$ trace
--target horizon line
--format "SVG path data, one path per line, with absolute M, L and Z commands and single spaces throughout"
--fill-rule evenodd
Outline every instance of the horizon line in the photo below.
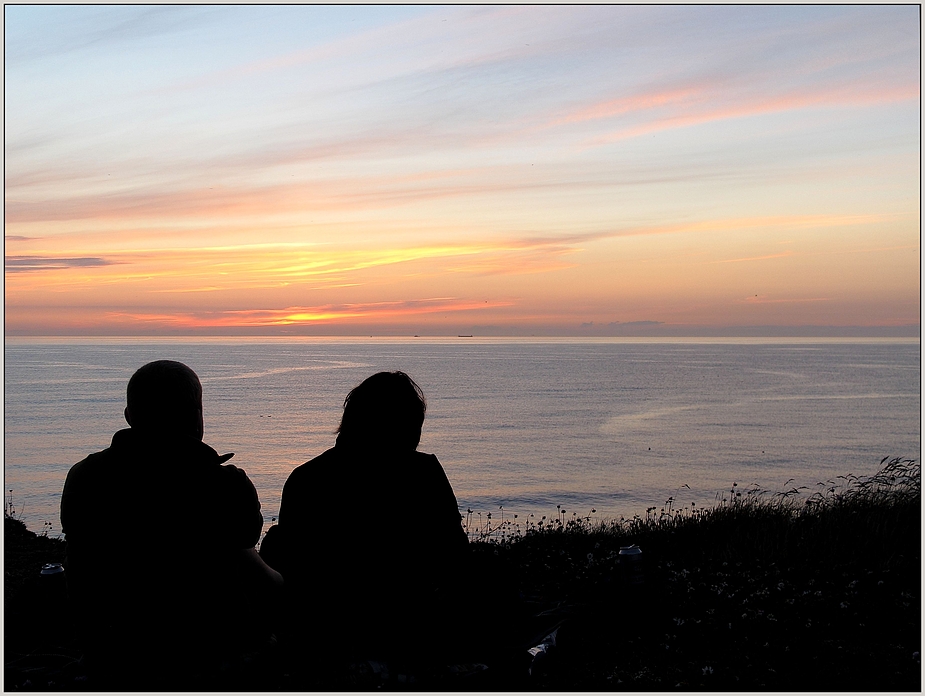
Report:
M 4 339 L 51 338 L 100 339 L 130 338 L 353 338 L 549 338 L 574 339 L 644 338 L 909 338 L 921 340 L 921 324 L 904 324 L 891 326 L 874 326 L 852 325 L 830 326 L 819 325 L 781 326 L 768 325 L 731 327 L 725 326 L 659 325 L 623 332 L 617 331 L 569 330 L 541 328 L 531 331 L 516 327 L 464 327 L 451 331 L 418 330 L 375 327 L 336 332 L 314 331 L 266 331 L 241 329 L 233 330 L 202 330 L 131 332 L 70 332 L 66 331 L 34 332 L 4 331 Z

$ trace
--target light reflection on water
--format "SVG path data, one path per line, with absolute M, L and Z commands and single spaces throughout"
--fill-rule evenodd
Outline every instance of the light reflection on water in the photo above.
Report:
M 123 426 L 124 390 L 132 371 L 149 360 L 168 358 L 184 361 L 198 372 L 204 385 L 205 441 L 221 452 L 236 452 L 233 462 L 246 470 L 257 487 L 268 523 L 277 512 L 282 485 L 291 469 L 332 445 L 345 393 L 367 376 L 382 369 L 404 369 L 420 383 L 429 401 L 421 449 L 439 455 L 463 509 L 516 514 L 554 515 L 556 504 L 582 515 L 596 507 L 598 517 L 632 516 L 675 495 L 705 506 L 735 481 L 774 490 L 824 481 L 843 474 L 871 474 L 883 456 L 920 457 L 919 343 L 907 340 L 613 339 L 609 340 L 441 339 L 57 339 L 45 340 L 7 339 L 5 355 L 5 481 L 31 529 L 40 529 L 47 518 L 57 525 L 57 507 L 66 470 L 81 458 L 108 445 L 113 432 Z M 319 503 L 319 516 L 363 513 L 350 508 L 349 491 Z M 189 520 L 196 522 L 195 501 L 190 501 Z M 413 517 L 415 511 L 395 511 L 398 518 Z

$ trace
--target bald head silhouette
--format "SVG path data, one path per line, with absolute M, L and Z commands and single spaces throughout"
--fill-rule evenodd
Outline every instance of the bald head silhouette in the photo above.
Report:
M 169 360 L 159 360 L 144 365 L 133 374 L 127 388 L 127 405 L 124 412 L 125 419 L 131 427 L 141 433 L 165 436 L 188 436 L 201 440 L 203 436 L 202 403 L 202 388 L 196 373 L 183 363 Z

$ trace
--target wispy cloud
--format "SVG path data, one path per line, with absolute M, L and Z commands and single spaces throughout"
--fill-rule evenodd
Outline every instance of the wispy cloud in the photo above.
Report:
M 98 49 L 105 46 L 128 45 L 141 39 L 172 34 L 190 29 L 191 25 L 199 22 L 210 12 L 201 8 L 171 6 L 153 7 L 124 7 L 112 6 L 105 9 L 97 8 L 59 6 L 50 11 L 46 7 L 44 20 L 30 31 L 16 31 L 21 25 L 16 21 L 20 12 L 16 7 L 6 8 L 7 22 L 6 59 L 9 65 L 32 59 Z
M 97 257 L 54 257 L 32 256 L 5 256 L 5 269 L 7 273 L 46 271 L 55 271 L 67 269 L 107 266 L 117 262 Z
M 127 45 L 140 39 L 174 33 L 181 30 L 188 31 L 191 23 L 200 19 L 204 13 L 201 8 L 170 6 L 150 7 L 125 7 L 111 6 L 105 10 L 59 6 L 50 12 L 46 10 L 46 17 L 40 28 L 36 26 L 30 33 L 10 31 L 10 26 L 16 27 L 19 11 L 16 7 L 6 8 L 7 22 L 6 60 L 8 64 L 47 56 L 60 55 L 109 46 Z
M 782 304 L 807 303 L 826 302 L 831 299 L 826 297 L 804 298 L 771 298 L 761 295 L 754 295 L 756 296 L 747 297 L 739 301 L 749 304 Z
M 157 284 L 148 291 L 159 293 L 197 293 L 220 292 L 235 288 L 273 288 L 312 281 L 326 288 L 354 286 L 360 274 L 377 269 L 414 264 L 434 278 L 446 273 L 475 276 L 548 273 L 580 264 L 576 254 L 603 240 L 621 238 L 686 234 L 705 235 L 757 229 L 789 230 L 840 228 L 869 225 L 896 218 L 892 215 L 802 215 L 707 219 L 674 224 L 626 226 L 578 232 L 568 231 L 502 236 L 496 233 L 467 240 L 448 231 L 444 241 L 390 245 L 381 242 L 356 240 L 332 244 L 306 242 L 222 243 L 220 228 L 215 244 L 178 247 L 176 239 L 170 238 L 168 248 L 152 246 L 118 250 L 103 236 L 94 245 L 111 247 L 105 256 L 38 255 L 8 257 L 8 270 L 26 270 L 48 274 L 47 283 L 96 283 L 101 285 L 144 282 Z M 82 266 L 88 273 L 101 266 L 109 266 L 81 279 L 67 275 L 54 282 L 52 274 Z M 712 263 L 732 263 L 787 257 L 791 250 L 772 254 L 719 260 Z
M 790 257 L 794 252 L 786 252 L 761 256 L 730 259 L 719 260 L 711 263 L 734 263 L 743 262 L 764 260 L 782 258 Z
M 674 106 L 686 106 L 706 102 L 711 91 L 701 86 L 690 85 L 685 87 L 670 89 L 651 89 L 630 96 L 614 98 L 580 107 L 563 116 L 553 119 L 545 125 L 549 127 L 613 118 L 631 113 L 649 111 Z
M 633 111 L 650 112 L 650 117 L 642 122 L 593 139 L 589 144 L 600 145 L 659 132 L 719 121 L 815 108 L 830 108 L 879 105 L 920 99 L 918 85 L 909 84 L 904 86 L 884 87 L 825 89 L 816 88 L 794 91 L 770 97 L 750 96 L 731 104 L 724 104 L 727 99 L 720 94 L 707 91 L 694 91 L 680 92 L 667 96 L 641 97 L 625 101 L 623 114 Z M 572 120 L 587 120 L 618 115 L 616 111 L 611 113 L 600 105 L 585 110 Z M 597 109 L 602 115 L 590 116 Z
M 161 296 L 203 295 L 242 290 L 282 290 L 291 286 L 328 290 L 361 286 L 370 282 L 371 274 L 378 274 L 376 285 L 400 283 L 408 274 L 435 279 L 458 275 L 464 276 L 511 275 L 547 272 L 565 266 L 561 258 L 575 250 L 557 240 L 531 240 L 514 238 L 461 241 L 454 243 L 390 247 L 344 249 L 318 248 L 313 245 L 247 245 L 167 249 L 143 249 L 111 253 L 107 259 L 67 259 L 72 265 L 65 264 L 61 258 L 19 257 L 13 270 L 30 270 L 41 274 L 40 288 L 72 292 L 105 287 L 137 288 Z M 8 296 L 28 295 L 37 285 L 25 280 L 8 285 Z M 71 273 L 78 264 L 85 270 L 78 278 Z
M 434 8 L 422 8 L 422 14 L 385 23 L 320 42 L 312 46 L 241 63 L 174 84 L 162 91 L 198 90 L 238 82 L 247 78 L 273 79 L 284 73 L 325 65 L 327 73 L 336 73 L 337 81 L 330 83 L 320 80 L 327 94 L 367 87 L 378 82 L 419 77 L 423 74 L 439 74 L 474 66 L 505 62 L 537 54 L 552 41 L 562 24 L 563 14 L 554 8 L 486 7 L 441 6 Z M 343 66 L 365 63 L 363 72 L 343 74 Z M 531 49 L 527 39 L 532 36 L 536 45 Z M 306 21 L 311 16 L 304 13 L 302 17 L 292 19 Z M 504 32 L 492 31 L 497 26 L 505 26 Z
M 250 327 L 275 327 L 324 323 L 340 323 L 359 320 L 380 321 L 438 313 L 478 311 L 513 305 L 511 301 L 476 301 L 453 298 L 430 298 L 417 300 L 313 306 L 293 306 L 277 309 L 231 310 L 193 313 L 183 312 L 172 314 L 136 312 L 108 312 L 105 317 L 111 320 L 129 320 L 144 323 L 152 323 L 175 327 L 192 328 L 225 327 L 229 328 Z

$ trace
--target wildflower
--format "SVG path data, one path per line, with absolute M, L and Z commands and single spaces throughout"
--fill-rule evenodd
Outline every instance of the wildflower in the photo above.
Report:
M 702 668 L 702 672 L 703 676 L 710 675 L 712 675 L 714 670 L 711 666 L 707 666 Z

